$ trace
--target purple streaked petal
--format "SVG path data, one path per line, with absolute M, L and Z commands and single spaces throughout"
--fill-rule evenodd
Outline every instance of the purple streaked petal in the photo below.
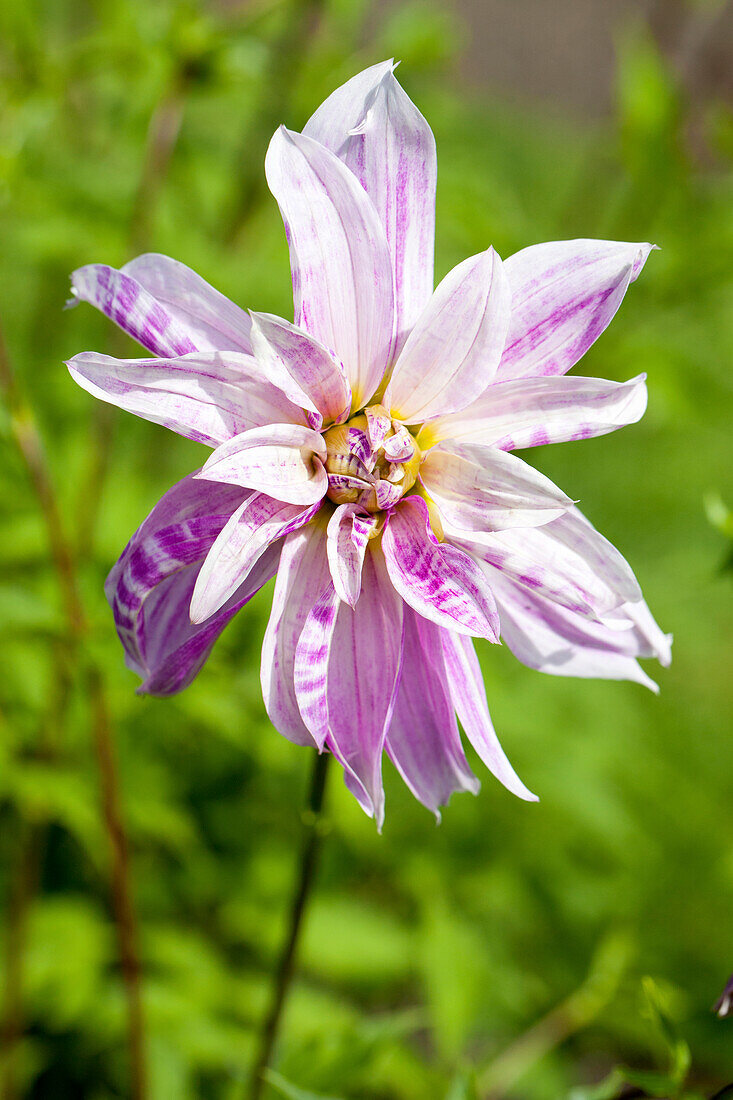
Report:
M 478 794 L 480 784 L 468 765 L 459 735 L 447 680 L 447 673 L 441 642 L 442 630 L 409 608 L 404 609 L 404 650 L 402 674 L 386 743 L 387 752 L 411 791 L 440 820 L 439 807 L 447 804 L 452 793 L 460 790 Z
M 330 584 L 326 547 L 326 521 L 319 515 L 313 523 L 287 536 L 284 541 L 273 597 L 272 608 L 263 643 L 261 667 L 261 682 L 264 701 L 269 718 L 280 733 L 295 744 L 314 745 L 314 740 L 303 722 L 295 694 L 294 679 L 294 666 L 297 643 L 310 610 Z
M 251 429 L 233 437 L 216 449 L 204 466 L 199 476 L 203 480 L 228 483 L 258 490 L 278 500 L 297 505 L 313 504 L 322 499 L 328 489 L 328 479 L 324 466 L 326 451 L 322 435 L 313 429 L 291 424 L 274 424 L 263 427 Z
M 631 282 L 637 278 L 653 246 L 646 244 L 578 239 L 529 246 L 506 260 L 505 269 L 512 293 L 511 322 L 504 352 L 497 374 L 497 381 L 506 381 L 514 378 L 564 374 L 576 364 L 612 320 Z
M 501 747 L 490 716 L 481 670 L 471 639 L 448 631 L 441 631 L 447 680 L 453 705 L 468 739 L 483 762 L 497 779 L 511 792 L 520 798 L 529 801 L 538 801 L 537 797 L 520 780 Z
M 198 350 L 187 325 L 183 324 L 133 277 L 106 265 L 92 264 L 75 270 L 71 276 L 72 294 L 75 299 L 85 301 L 96 307 L 127 333 L 155 355 L 163 357 L 180 356 Z
M 381 412 L 375 411 L 375 407 L 366 409 L 366 414 L 368 426 L 368 432 L 373 450 L 377 451 L 384 441 L 392 426 L 391 418 L 386 414 Z
M 348 449 L 351 455 L 357 458 L 367 472 L 372 473 L 375 462 L 369 436 L 359 428 L 349 427 L 347 437 Z
M 394 506 L 400 499 L 402 495 L 402 490 L 400 486 L 392 483 L 384 479 L 380 479 L 376 485 L 376 492 L 377 502 L 381 510 L 386 510 Z
M 446 526 L 446 536 L 480 560 L 493 566 L 512 579 L 579 614 L 594 617 L 602 616 L 627 602 L 641 599 L 641 591 L 632 570 L 621 554 L 592 525 L 577 509 L 572 509 L 560 517 L 540 527 L 517 529 L 482 535 L 479 543 Z
M 215 447 L 240 432 L 274 422 L 305 424 L 305 413 L 290 402 L 282 392 L 266 380 L 253 357 L 234 352 L 194 353 L 177 358 L 129 360 L 88 352 L 79 354 L 67 362 L 71 375 L 81 387 L 94 396 L 152 422 L 163 425 L 190 439 Z
M 458 413 L 432 421 L 419 433 L 418 442 L 424 450 L 445 438 L 509 451 L 560 442 L 580 440 L 605 434 L 642 419 L 647 403 L 646 374 L 623 383 L 575 376 L 524 378 L 492 385 L 472 405 Z
M 391 356 L 394 311 L 391 266 L 386 238 L 374 207 L 355 177 L 330 151 L 312 139 L 280 127 L 269 145 L 265 167 L 269 186 L 280 207 L 290 247 L 296 324 L 333 351 L 343 364 L 352 389 L 353 408 L 359 408 L 367 402 L 377 388 Z
M 254 352 L 266 375 L 297 404 L 304 402 L 303 407 L 320 414 L 323 420 L 339 422 L 347 417 L 351 402 L 351 390 L 343 366 L 327 348 L 313 337 L 286 321 L 273 315 L 252 312 L 252 340 Z
M 328 523 L 327 536 L 327 552 L 330 571 L 336 593 L 341 600 L 354 607 L 361 591 L 361 577 L 364 558 L 370 534 L 376 528 L 377 520 L 373 515 L 365 515 L 357 511 L 355 505 L 342 505 L 336 508 Z
M 192 623 L 201 623 L 217 612 L 243 582 L 269 544 L 308 523 L 318 511 L 319 503 L 306 507 L 284 503 L 261 493 L 254 493 L 234 512 L 213 544 L 201 568 L 192 597 L 190 611 Z
M 366 554 L 363 567 L 361 596 L 354 610 L 345 603 L 340 603 L 331 646 L 328 673 L 329 747 L 344 768 L 347 785 L 367 813 L 375 817 L 378 827 L 382 825 L 384 813 L 384 796 L 381 774 L 381 756 L 391 719 L 400 678 L 403 644 L 403 604 L 391 584 L 386 572 L 382 555 L 376 550 Z
M 147 253 L 137 257 L 123 266 L 120 273 L 133 278 L 169 313 L 182 330 L 187 332 L 196 350 L 203 351 L 227 350 L 252 353 L 250 337 L 251 320 L 248 314 L 211 286 L 195 272 L 184 264 L 162 254 Z
M 510 315 L 509 289 L 499 256 L 491 249 L 463 261 L 442 280 L 408 337 L 394 368 L 383 402 L 395 418 L 411 423 L 420 422 L 465 408 L 481 394 L 493 380 L 504 346 Z
M 433 258 L 437 162 L 434 136 L 428 124 L 393 76 L 394 62 L 384 62 L 363 71 L 334 92 L 311 117 L 303 132 L 327 147 L 351 169 L 373 202 L 387 236 L 395 281 L 395 321 L 399 348 L 430 298 L 433 288 Z
M 322 751 L 329 733 L 328 685 L 329 661 L 340 601 L 331 581 L 314 605 L 309 609 L 296 647 L 294 663 L 294 686 L 297 703 L 304 723 L 318 748 Z
M 203 486 L 192 474 L 169 490 L 137 530 L 107 578 L 105 592 L 114 614 L 116 627 L 124 647 L 127 665 L 144 679 L 139 692 L 166 696 L 181 690 L 192 681 L 204 663 L 213 644 L 230 618 L 276 570 L 280 545 L 273 546 L 262 558 L 245 582 L 219 614 L 200 627 L 192 626 L 188 613 L 190 597 L 200 565 L 229 516 L 240 505 L 244 491 L 228 486 Z
M 384 529 L 382 545 L 390 578 L 397 592 L 419 614 L 440 626 L 465 634 L 484 637 L 491 641 L 498 641 L 499 621 L 493 595 L 481 569 L 467 554 L 453 546 L 438 543 L 430 528 L 427 504 L 418 496 L 409 496 L 404 498 L 390 515 Z
M 412 458 L 415 452 L 415 442 L 406 428 L 402 425 L 398 425 L 394 435 L 386 440 L 384 444 L 384 455 L 393 463 L 403 462 Z
M 571 507 L 573 502 L 547 478 L 516 456 L 499 450 L 448 440 L 429 451 L 420 469 L 420 480 L 448 525 L 466 533 L 464 537 L 479 541 L 484 534 L 509 528 L 538 526 L 556 519 Z
M 655 692 L 659 689 L 637 662 L 637 658 L 651 655 L 648 647 L 633 629 L 618 629 L 622 624 L 618 615 L 614 615 L 614 626 L 610 627 L 601 620 L 593 621 L 578 615 L 517 584 L 496 570 L 490 569 L 490 582 L 495 593 L 501 616 L 502 638 L 518 659 L 528 666 L 550 674 L 588 678 L 627 679 L 643 684 Z

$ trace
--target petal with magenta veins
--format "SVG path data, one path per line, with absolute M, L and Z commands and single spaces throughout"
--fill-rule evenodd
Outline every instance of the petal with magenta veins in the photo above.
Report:
M 330 151 L 311 138 L 280 128 L 272 138 L 265 162 L 267 182 L 280 207 L 289 243 L 297 328 L 303 329 L 335 353 L 343 364 L 351 386 L 353 408 L 364 406 L 377 388 L 391 356 L 394 312 L 391 264 L 386 238 L 373 204 L 351 172 Z
M 351 389 L 342 365 L 326 347 L 313 337 L 286 321 L 273 315 L 252 312 L 252 341 L 255 355 L 267 376 L 284 391 L 293 402 L 320 414 L 322 420 L 338 422 L 347 416 L 351 402 Z
M 408 337 L 396 363 L 384 397 L 384 404 L 395 418 L 411 424 L 455 412 L 471 404 L 492 382 L 503 351 L 510 315 L 510 297 L 508 285 L 499 256 L 491 249 L 463 261 L 442 280 Z
M 384 442 L 388 434 L 392 427 L 392 421 L 388 414 L 384 411 L 380 411 L 381 407 L 376 406 L 365 409 L 365 414 L 367 418 L 369 436 L 373 450 L 377 451 Z
M 404 649 L 402 674 L 386 742 L 387 752 L 413 795 L 440 819 L 440 807 L 446 805 L 454 792 L 467 791 L 477 795 L 481 785 L 471 770 L 462 747 L 448 684 L 448 675 L 441 642 L 442 631 L 433 623 L 416 614 L 411 608 L 404 608 Z
M 572 506 L 573 502 L 546 477 L 514 455 L 496 449 L 467 444 L 459 444 L 449 440 L 429 450 L 420 470 L 420 478 L 444 521 L 478 542 L 483 534 L 515 527 L 539 526 L 558 518 Z
M 213 544 L 203 564 L 194 589 L 190 608 L 191 620 L 195 623 L 203 622 L 220 609 L 244 580 L 268 545 L 309 522 L 319 509 L 320 502 L 307 507 L 284 503 L 261 493 L 254 493 L 234 512 Z
M 154 253 L 147 253 L 137 257 L 123 266 L 120 273 L 134 278 L 173 318 L 188 334 L 197 350 L 228 350 L 252 353 L 250 336 L 251 322 L 248 313 L 232 302 L 186 265 L 165 255 Z
M 384 796 L 381 774 L 381 757 L 392 716 L 400 677 L 403 647 L 403 605 L 386 572 L 382 554 L 371 550 L 365 557 L 362 576 L 362 591 L 355 609 L 340 603 L 331 645 L 328 672 L 328 710 L 330 731 L 327 744 L 344 768 L 346 784 L 368 814 L 373 815 L 380 829 L 384 818 Z
M 627 602 L 641 599 L 641 591 L 631 568 L 615 547 L 597 531 L 577 509 L 572 509 L 559 518 L 539 527 L 508 530 L 482 536 L 480 543 L 473 541 L 446 525 L 446 536 L 484 562 L 493 566 L 525 587 L 529 588 L 581 615 L 595 617 L 606 614 Z
M 483 637 L 495 642 L 499 635 L 499 620 L 493 595 L 481 568 L 469 555 L 455 547 L 437 542 L 430 527 L 427 504 L 421 497 L 409 496 L 404 498 L 389 516 L 383 532 L 382 544 L 388 572 L 397 593 L 419 614 L 440 626 L 465 634 Z
M 327 552 L 330 571 L 335 590 L 340 599 L 352 607 L 356 605 L 361 589 L 361 577 L 364 558 L 370 534 L 378 526 L 376 517 L 359 512 L 354 505 L 340 505 L 335 510 L 328 523 L 327 534 Z
M 278 500 L 301 505 L 314 504 L 324 496 L 328 487 L 328 479 L 324 466 L 326 451 L 322 435 L 310 428 L 287 424 L 273 424 L 268 426 L 248 430 L 233 437 L 214 451 L 198 476 L 204 480 L 234 484 L 258 490 Z
M 321 515 L 312 523 L 288 535 L 284 541 L 273 596 L 271 611 L 263 642 L 261 665 L 261 682 L 264 701 L 268 716 L 277 730 L 293 743 L 313 746 L 315 741 L 303 722 L 295 694 L 294 673 L 296 647 L 309 612 L 330 585 L 329 571 L 326 552 L 326 523 Z
M 629 286 L 638 276 L 653 246 L 649 244 L 580 239 L 533 245 L 506 259 L 504 267 L 512 295 L 511 320 L 505 348 L 497 374 L 497 381 L 506 381 L 514 378 L 564 374 L 574 366 L 606 328 L 617 311 Z
M 393 74 L 394 62 L 388 61 L 371 67 L 353 78 L 329 96 L 308 122 L 303 132 L 323 144 L 339 157 L 355 175 L 374 204 L 386 234 L 394 273 L 396 326 L 399 347 L 429 299 L 433 289 L 433 261 L 437 160 L 434 136 L 427 122 L 401 87 Z
M 132 360 L 118 359 L 87 351 L 74 357 L 66 364 L 75 381 L 93 396 L 155 423 L 160 424 L 192 440 L 216 447 L 240 432 L 274 422 L 305 425 L 305 413 L 265 378 L 253 357 L 235 352 L 194 353 L 177 358 Z
M 510 792 L 527 801 L 538 801 L 537 796 L 530 792 L 516 774 L 501 746 L 489 713 L 482 673 L 471 639 L 445 630 L 441 632 L 447 680 L 453 705 L 466 735 L 482 761 L 492 773 Z
M 418 436 L 419 445 L 425 451 L 445 438 L 509 451 L 560 442 L 580 440 L 606 434 L 641 419 L 647 405 L 646 374 L 623 383 L 576 376 L 524 378 L 492 385 L 472 404 L 460 412 L 433 420 L 422 429 Z
M 601 620 L 589 620 L 518 584 L 498 571 L 487 567 L 501 616 L 502 638 L 518 659 L 531 668 L 555 675 L 636 681 L 656 692 L 658 688 L 638 663 L 637 658 L 654 655 L 647 640 L 632 629 L 619 629 L 620 618 L 615 614 L 613 628 Z

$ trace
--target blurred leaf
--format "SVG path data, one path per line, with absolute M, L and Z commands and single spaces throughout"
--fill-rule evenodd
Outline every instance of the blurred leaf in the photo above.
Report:
M 266 1070 L 264 1074 L 265 1079 L 275 1090 L 279 1094 L 287 1098 L 285 1100 L 341 1100 L 341 1098 L 319 1094 L 310 1091 L 302 1090 L 287 1080 L 279 1074 L 272 1070 Z

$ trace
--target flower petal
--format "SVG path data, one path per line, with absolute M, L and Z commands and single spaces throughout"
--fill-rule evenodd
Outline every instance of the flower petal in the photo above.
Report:
M 446 526 L 447 537 L 482 561 L 493 566 L 515 581 L 578 614 L 594 617 L 603 615 L 627 602 L 641 600 L 641 591 L 630 566 L 610 542 L 601 535 L 576 507 L 557 519 L 539 527 L 508 530 L 482 536 L 480 544 Z
M 106 580 L 105 590 L 124 649 L 128 666 L 144 679 L 139 692 L 157 695 L 170 695 L 188 686 L 203 665 L 215 640 L 233 615 L 276 570 L 280 546 L 275 544 L 264 554 L 245 582 L 220 612 L 201 627 L 191 624 L 188 611 L 191 593 L 203 559 L 228 518 L 241 502 L 243 491 L 227 486 L 203 486 L 192 474 L 168 491 L 136 532 Z
M 243 431 L 275 422 L 305 424 L 305 413 L 264 377 L 254 358 L 240 353 L 195 353 L 171 359 L 125 360 L 87 351 L 74 357 L 66 363 L 75 381 L 93 396 L 155 423 L 161 424 L 191 439 L 215 447 Z
M 122 267 L 121 274 L 132 277 L 166 310 L 188 335 L 198 351 L 226 350 L 252 353 L 250 337 L 251 322 L 248 313 L 236 305 L 184 264 L 162 254 L 147 253 L 137 257 Z
M 619 307 L 628 287 L 638 276 L 653 246 L 646 244 L 581 239 L 533 245 L 506 259 L 505 269 L 512 293 L 511 322 L 504 352 L 497 374 L 497 382 L 522 377 L 564 374 L 574 366 L 609 324 Z
M 468 765 L 461 742 L 448 686 L 446 666 L 441 643 L 442 630 L 409 608 L 404 609 L 404 651 L 402 675 L 386 743 L 387 752 L 414 796 L 440 819 L 439 807 L 447 804 L 453 791 L 468 791 L 477 794 L 481 786 Z
M 326 523 L 321 515 L 312 523 L 285 537 L 273 595 L 272 608 L 262 647 L 261 680 L 264 703 L 271 722 L 281 734 L 296 744 L 313 745 L 314 739 L 303 722 L 295 694 L 294 673 L 296 647 L 308 614 L 330 584 L 326 551 Z
M 328 523 L 327 552 L 330 571 L 336 593 L 341 600 L 354 607 L 361 591 L 361 577 L 364 558 L 370 534 L 375 528 L 378 520 L 372 515 L 365 515 L 357 510 L 355 505 L 346 504 L 337 507 Z
M 638 664 L 636 658 L 655 655 L 647 637 L 634 629 L 633 619 L 629 617 L 624 625 L 619 614 L 615 614 L 611 625 L 601 620 L 589 620 L 527 589 L 491 568 L 490 580 L 500 610 L 503 639 L 518 659 L 530 667 L 556 675 L 597 678 L 633 680 L 657 691 L 657 686 Z
M 203 564 L 194 589 L 190 607 L 191 620 L 195 623 L 202 623 L 218 611 L 245 580 L 249 572 L 270 543 L 305 525 L 318 511 L 321 502 L 306 508 L 281 502 L 261 493 L 254 493 L 234 512 L 213 544 Z
M 384 796 L 381 774 L 381 757 L 387 731 L 391 722 L 400 676 L 403 646 L 403 604 L 391 585 L 385 569 L 383 556 L 377 551 L 369 551 L 364 560 L 361 596 L 354 610 L 344 603 L 340 603 L 331 646 L 328 673 L 329 747 L 344 768 L 347 785 L 367 813 L 375 817 L 378 827 L 382 825 L 384 813 Z
M 522 783 L 509 762 L 498 740 L 489 712 L 481 669 L 470 638 L 444 630 L 441 632 L 447 679 L 453 704 L 467 737 L 483 762 L 497 779 L 511 792 L 523 800 L 538 801 L 537 797 Z
M 449 440 L 429 451 L 421 467 L 420 479 L 446 522 L 478 542 L 482 534 L 514 527 L 538 526 L 556 519 L 572 506 L 572 501 L 547 478 L 517 457 L 497 449 L 458 443 Z
M 184 355 L 198 349 L 188 325 L 183 324 L 133 277 L 106 265 L 91 264 L 76 270 L 71 274 L 72 294 L 74 299 L 86 301 L 98 308 L 128 334 L 157 356 L 168 357 Z
M 313 337 L 280 318 L 273 315 L 252 312 L 252 340 L 255 354 L 264 371 L 295 403 L 299 405 L 298 395 L 304 395 L 307 402 L 303 407 L 318 412 L 325 421 L 340 421 L 347 415 L 351 404 L 351 389 L 342 365 L 327 348 Z
M 510 299 L 508 285 L 499 256 L 491 249 L 463 261 L 442 280 L 408 337 L 396 364 L 383 401 L 397 419 L 412 423 L 455 412 L 466 407 L 480 395 L 493 380 L 504 347 L 510 316 Z
M 434 137 L 428 124 L 393 75 L 394 62 L 388 61 L 371 67 L 354 77 L 328 97 L 302 130 L 336 154 L 355 175 L 373 202 L 387 237 L 395 280 L 395 322 L 399 348 L 432 294 L 437 161 Z
M 290 247 L 296 325 L 313 336 L 340 357 L 352 388 L 354 409 L 365 404 L 377 388 L 391 355 L 394 310 L 391 265 L 386 239 L 373 204 L 350 171 L 335 156 L 316 141 L 281 127 L 270 142 L 265 167 L 269 186 L 280 207 Z
M 414 495 L 404 498 L 388 518 L 382 538 L 382 545 L 390 578 L 396 590 L 409 605 L 421 615 L 439 625 L 461 633 L 484 637 L 491 641 L 498 640 L 499 622 L 492 593 L 479 566 L 464 552 L 450 545 L 438 543 L 430 528 L 427 506 L 424 500 Z
M 603 435 L 642 419 L 647 403 L 646 374 L 623 383 L 577 376 L 524 378 L 492 385 L 471 405 L 460 412 L 433 420 L 420 431 L 417 441 L 424 451 L 445 438 L 509 451 L 553 443 L 578 440 Z
M 234 436 L 215 450 L 204 466 L 199 477 L 204 480 L 227 483 L 256 489 L 280 501 L 299 505 L 313 504 L 322 499 L 328 489 L 328 479 L 323 463 L 326 459 L 326 450 L 322 435 L 313 429 L 291 424 L 274 424 L 251 429 Z

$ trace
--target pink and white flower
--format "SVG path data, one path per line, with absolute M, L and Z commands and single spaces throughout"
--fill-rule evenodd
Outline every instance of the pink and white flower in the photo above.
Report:
M 492 248 L 461 262 L 433 289 L 436 152 L 432 132 L 385 62 L 361 72 L 326 99 L 300 134 L 279 128 L 266 154 L 266 177 L 282 213 L 290 249 L 296 322 L 239 309 L 187 267 L 161 255 L 142 255 L 119 270 L 92 264 L 73 273 L 73 295 L 98 307 L 144 346 L 152 357 L 126 361 L 86 352 L 68 362 L 73 378 L 92 394 L 213 448 L 207 463 L 168 491 L 134 535 L 107 580 L 106 590 L 129 666 L 144 679 L 140 691 L 163 696 L 182 690 L 197 675 L 224 626 L 264 583 L 276 575 L 272 611 L 262 651 L 262 687 L 268 715 L 285 738 L 335 754 L 358 801 L 381 824 L 383 817 L 382 754 L 386 751 L 412 791 L 436 816 L 453 791 L 479 789 L 464 753 L 457 721 L 483 762 L 515 795 L 533 800 L 503 753 L 492 725 L 472 637 L 505 642 L 526 665 L 552 674 L 635 680 L 654 687 L 636 659 L 650 656 L 668 664 L 671 640 L 655 625 L 630 567 L 559 488 L 512 452 L 517 449 L 600 435 L 640 419 L 647 405 L 644 375 L 622 383 L 566 375 L 611 321 L 652 246 L 578 239 L 529 247 L 503 262 Z

